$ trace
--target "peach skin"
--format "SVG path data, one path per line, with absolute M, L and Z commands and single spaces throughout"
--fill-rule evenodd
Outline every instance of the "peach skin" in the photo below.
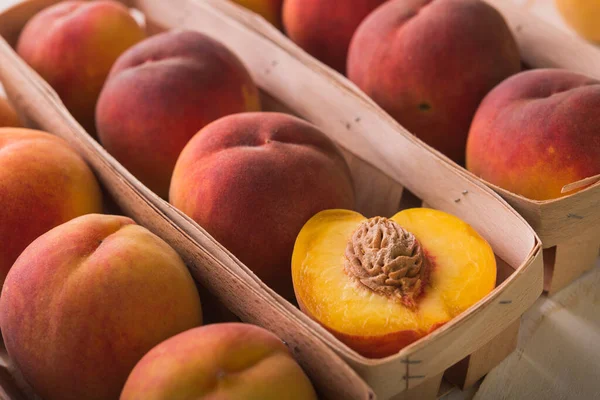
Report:
M 600 2 L 597 0 L 554 0 L 558 10 L 566 22 L 570 26 L 582 37 L 593 42 L 600 43 Z
M 574 193 L 561 193 L 562 186 L 600 174 L 600 136 L 597 131 L 600 124 L 600 81 L 570 71 L 555 69 L 537 69 L 520 73 L 497 86 L 484 100 L 477 111 L 471 127 L 467 147 L 467 168 L 476 175 L 495 185 L 533 200 L 550 200 Z
M 291 39 L 311 55 L 343 74 L 345 74 L 348 50 L 352 36 L 360 24 L 370 13 L 387 0 L 285 0 L 283 10 L 283 21 L 286 32 Z
M 0 127 L 21 127 L 22 125 L 15 110 L 9 102 L 4 98 L 0 97 Z
M 95 214 L 90 214 L 72 220 L 51 230 L 37 239 L 22 253 L 8 275 L 0 299 L 0 325 L 7 350 L 16 367 L 35 392 L 45 400 L 112 400 L 118 398 L 127 377 L 137 362 L 153 347 L 167 338 L 201 324 L 201 304 L 193 279 L 179 255 L 164 241 L 126 217 Z
M 102 194 L 98 183 L 93 173 L 83 159 L 61 139 L 45 132 L 19 128 L 0 128 L 0 201 L 2 205 L 0 212 L 0 284 L 2 284 L 9 270 L 22 251 L 39 236 L 51 229 L 78 216 L 102 211 Z
M 276 28 L 281 29 L 281 22 L 282 6 L 283 0 L 234 0 L 232 1 L 254 12 L 259 14 L 276 27 Z
M 355 212 L 346 210 L 328 210 L 320 212 L 310 219 L 302 229 L 296 241 L 291 264 L 294 288 L 300 309 L 364 357 L 379 358 L 391 355 L 443 325 L 487 295 L 495 287 L 496 267 L 494 254 L 489 244 L 468 225 L 456 217 L 437 210 L 420 208 L 401 211 L 391 218 L 376 217 L 368 219 Z
M 480 102 L 491 89 L 503 80 L 521 70 L 520 58 L 516 42 L 501 14 L 485 2 L 477 0 L 390 0 L 374 11 L 361 24 L 352 38 L 348 58 L 348 77 L 361 89 L 409 131 L 456 162 L 464 163 L 466 141 L 471 121 Z
M 200 131 L 187 145 L 177 161 L 170 190 L 170 202 L 197 222 L 252 270 L 263 281 L 284 297 L 294 298 L 289 267 L 294 241 L 303 224 L 318 211 L 333 207 L 354 208 L 354 189 L 349 169 L 341 153 L 330 139 L 314 126 L 300 119 L 281 113 L 241 113 L 217 120 Z
M 98 136 L 102 144 L 108 151 L 143 183 L 161 197 L 167 198 L 172 173 L 179 154 L 190 139 L 207 124 L 226 115 L 247 111 L 258 111 L 260 107 L 258 90 L 241 61 L 225 46 L 205 35 L 194 31 L 171 31 L 156 35 L 142 42 L 125 52 L 114 65 L 98 102 L 96 115 Z
M 316 400 L 317 397 L 310 381 L 279 338 L 265 329 L 253 325 L 238 323 L 223 323 L 210 325 L 189 330 L 173 337 L 155 347 L 141 359 L 130 375 L 119 400 L 199 400 L 203 399 L 236 400 L 240 399 L 249 400 Z
M 52 86 L 70 112 L 89 133 L 94 134 L 94 118 L 95 106 L 102 87 L 112 65 L 122 52 L 145 37 L 145 32 L 130 14 L 127 8 L 119 2 L 107 0 L 89 1 L 64 1 L 49 7 L 36 14 L 25 26 L 18 40 L 17 53 Z

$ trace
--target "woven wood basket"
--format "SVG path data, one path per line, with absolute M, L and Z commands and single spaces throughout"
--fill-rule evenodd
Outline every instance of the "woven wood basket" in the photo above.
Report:
M 342 399 L 434 398 L 448 386 L 441 385 L 442 376 L 461 386 L 469 386 L 496 365 L 515 348 L 520 317 L 542 293 L 543 269 L 540 240 L 526 221 L 495 193 L 481 182 L 417 140 L 350 83 L 303 52 L 262 19 L 228 2 L 220 0 L 131 0 L 122 2 L 144 13 L 150 32 L 168 29 L 193 29 L 214 37 L 235 52 L 248 68 L 262 91 L 264 108 L 293 113 L 317 125 L 343 150 L 353 174 L 358 202 L 357 210 L 368 216 L 380 215 L 389 216 L 410 203 L 402 194 L 405 187 L 427 206 L 451 213 L 466 221 L 490 242 L 498 259 L 497 286 L 490 294 L 465 312 L 431 334 L 407 347 L 397 354 L 383 359 L 367 359 L 350 349 L 260 281 L 252 272 L 194 222 L 146 188 L 88 135 L 66 110 L 52 89 L 16 55 L 12 48 L 24 23 L 37 12 L 58 0 L 28 0 L 0 14 L 0 34 L 5 40 L 0 41 L 0 77 L 19 113 L 29 124 L 61 136 L 83 155 L 121 208 L 136 220 L 169 242 L 184 258 L 196 280 L 210 291 L 243 320 L 263 326 L 282 337 L 315 384 L 323 398 Z M 9 359 L 4 357 L 6 368 L 14 374 Z

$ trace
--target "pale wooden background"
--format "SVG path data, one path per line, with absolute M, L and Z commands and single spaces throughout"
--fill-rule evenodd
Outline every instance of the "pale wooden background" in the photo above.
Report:
M 571 285 L 550 299 L 542 296 L 523 317 L 518 349 L 484 379 L 480 386 L 466 392 L 454 391 L 443 398 L 446 400 L 456 400 L 471 399 L 479 400 L 510 399 L 543 400 L 600 399 L 600 324 L 600 289 L 600 259 L 597 266 Z M 505 0 L 512 1 L 569 34 L 574 35 L 573 31 L 565 25 L 556 11 L 552 0 Z M 0 0 L 1 11 L 20 0 Z

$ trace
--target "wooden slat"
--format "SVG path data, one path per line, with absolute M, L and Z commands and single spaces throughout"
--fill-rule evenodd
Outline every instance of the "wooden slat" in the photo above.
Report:
M 600 231 L 585 237 L 576 237 L 570 240 L 562 242 L 552 249 L 544 250 L 545 270 L 545 276 L 544 289 L 550 296 L 564 288 L 584 273 L 593 268 L 598 257 L 600 245 Z
M 520 319 L 518 319 L 491 341 L 446 371 L 444 377 L 449 381 L 455 384 L 463 390 L 472 386 L 480 379 L 487 374 L 498 365 L 516 349 L 520 324 Z
M 434 376 L 423 382 L 417 386 L 409 389 L 391 398 L 391 400 L 433 400 L 437 399 L 443 374 L 439 374 L 436 376 Z

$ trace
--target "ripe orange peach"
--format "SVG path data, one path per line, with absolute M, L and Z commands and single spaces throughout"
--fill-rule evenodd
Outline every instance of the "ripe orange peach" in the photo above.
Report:
M 4 98 L 0 97 L 0 127 L 21 127 L 22 125 L 20 121 L 16 112 L 10 103 Z
M 340 72 L 345 74 L 348 49 L 352 36 L 360 24 L 370 13 L 388 0 L 285 0 L 283 10 L 283 21 L 286 32 L 291 39 L 311 55 Z
M 40 235 L 61 224 L 84 214 L 102 212 L 102 194 L 98 183 L 93 173 L 82 158 L 61 139 L 45 132 L 19 128 L 0 128 L 0 286 L 4 281 L 7 273 L 21 252 Z
M 600 81 L 570 71 L 555 69 L 538 69 L 520 73 L 497 86 L 483 101 L 476 114 L 471 127 L 467 148 L 467 168 L 476 175 L 487 181 L 510 191 L 535 200 L 547 200 L 567 195 L 560 192 L 563 186 L 600 173 L 600 137 L 598 130 L 600 123 Z
M 65 1 L 46 8 L 32 18 L 26 25 L 19 38 L 17 49 L 20 56 L 48 82 L 58 94 L 69 111 L 88 132 L 93 133 L 95 105 L 99 94 L 112 65 L 122 52 L 145 37 L 144 31 L 121 3 L 109 0 L 91 1 Z
M 292 275 L 297 300 L 302 310 L 354 350 L 367 357 L 379 358 L 391 355 L 444 324 L 480 300 L 495 287 L 496 267 L 494 254 L 489 244 L 467 224 L 456 217 L 440 211 L 420 208 L 401 211 L 389 219 L 378 217 L 368 219 L 355 212 L 346 210 L 328 210 L 318 213 L 305 224 L 297 238 L 292 259 Z
M 127 217 L 91 214 L 72 220 L 51 230 L 37 239 L 23 252 L 8 275 L 0 299 L 0 324 L 8 353 L 23 377 L 44 400 L 116 399 L 135 364 L 153 347 L 167 338 L 201 324 L 201 304 L 192 277 L 178 254 L 161 239 Z
M 276 27 L 280 29 L 281 27 L 281 20 L 282 6 L 283 0 L 233 0 L 234 2 L 239 4 L 261 15 L 268 21 Z
M 264 400 L 275 399 L 302 400 L 316 400 L 317 397 L 310 381 L 279 338 L 265 329 L 253 325 L 238 323 L 226 323 L 206 326 L 189 330 L 173 337 L 155 347 L 140 360 L 129 377 L 120 398 L 122 400 L 211 399 L 231 399 Z
M 425 142 L 457 162 L 464 163 L 466 140 L 472 118 L 481 100 L 495 86 L 508 77 L 520 71 L 520 58 L 516 42 L 501 14 L 485 2 L 477 0 L 393 0 L 384 4 L 366 18 L 357 30 L 351 42 L 348 59 L 348 77 L 403 126 Z
M 171 176 L 178 156 L 188 141 L 205 125 L 223 116 L 244 111 L 258 111 L 260 107 L 258 90 L 241 61 L 225 46 L 203 34 L 193 31 L 171 31 L 156 35 L 136 45 L 123 54 L 115 64 L 103 89 L 97 107 L 97 129 L 100 141 L 106 149 L 143 183 L 160 196 L 167 198 Z
M 201 130 L 188 144 L 177 161 L 170 190 L 170 202 L 197 222 L 252 270 L 268 285 L 285 297 L 294 297 L 289 267 L 295 238 L 305 222 L 318 211 L 333 207 L 354 208 L 354 190 L 349 170 L 342 155 L 333 143 L 313 125 L 289 115 L 277 113 L 241 113 L 220 119 Z
M 592 42 L 600 43 L 600 23 L 600 2 L 597 0 L 554 0 L 558 10 L 566 22 L 570 26 L 582 37 Z

